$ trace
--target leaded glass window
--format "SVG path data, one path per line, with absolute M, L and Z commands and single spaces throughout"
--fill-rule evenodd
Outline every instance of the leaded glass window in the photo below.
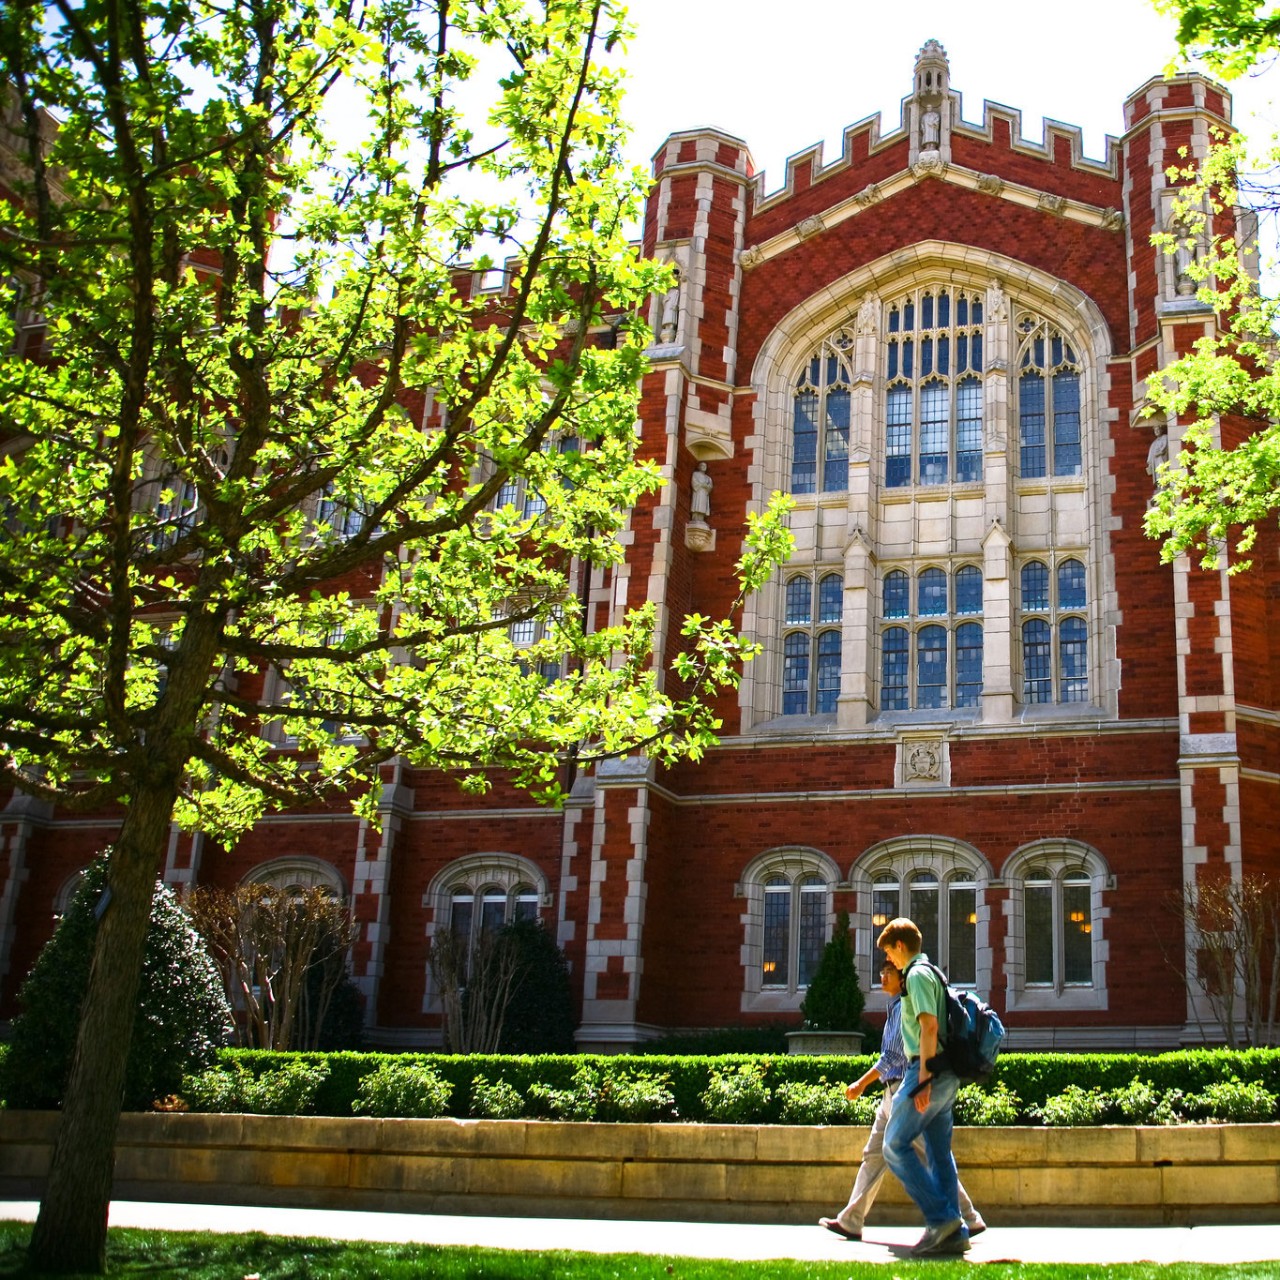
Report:
M 822 877 L 814 874 L 777 872 L 768 877 L 763 886 L 763 911 L 761 988 L 802 989 L 808 985 L 817 969 L 826 942 L 830 913 L 830 887 Z
M 959 566 L 952 579 L 946 570 L 931 565 L 913 575 L 899 568 L 888 571 L 883 578 L 882 615 L 887 624 L 881 629 L 880 709 L 887 711 L 973 707 L 979 704 L 982 687 L 983 632 L 980 622 L 951 623 L 948 619 L 982 614 L 982 571 L 976 565 Z
M 791 481 L 791 491 L 796 494 L 845 491 L 848 486 L 848 457 L 852 399 L 850 360 L 854 337 L 842 330 L 827 340 L 814 352 L 801 371 L 794 388 Z
M 840 693 L 843 601 L 844 589 L 842 573 L 831 572 L 819 575 L 816 582 L 807 574 L 794 574 L 785 582 L 782 688 L 782 715 L 834 714 Z
M 1029 987 L 1079 987 L 1093 985 L 1092 920 L 1092 890 L 1089 874 L 1073 869 L 1058 871 L 1050 867 L 1036 867 L 1027 872 L 1023 881 L 1025 968 L 1025 985 Z
M 886 312 L 885 371 L 886 397 L 885 486 L 890 489 L 914 484 L 929 486 L 982 480 L 982 443 L 983 303 L 981 297 L 945 287 L 921 289 L 889 303 Z
M 1018 406 L 1020 475 L 1024 478 L 1081 475 L 1082 466 L 1081 435 L 1081 362 L 1067 339 L 1055 326 L 1027 313 L 1018 320 Z
M 1024 564 L 1020 571 L 1023 702 L 1027 704 L 1082 703 L 1089 702 L 1088 627 L 1083 612 L 1087 605 L 1087 584 L 1085 564 L 1074 556 L 1060 561 L 1053 571 L 1045 561 L 1033 560 Z

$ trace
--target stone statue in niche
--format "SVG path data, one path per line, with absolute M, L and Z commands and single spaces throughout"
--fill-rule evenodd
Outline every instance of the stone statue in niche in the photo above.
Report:
M 662 303 L 659 333 L 660 342 L 667 345 L 675 343 L 678 335 L 679 315 L 680 275 L 676 272 L 673 283 L 664 296 Z
M 700 461 L 691 478 L 691 522 L 705 525 L 710 514 L 711 506 L 711 493 L 713 486 L 713 481 L 707 473 L 707 464 Z
M 881 310 L 881 302 L 878 295 L 873 290 L 864 296 L 859 307 L 855 323 L 856 333 L 861 334 L 874 334 L 878 332 Z
M 1192 230 L 1183 222 L 1177 222 L 1172 229 L 1172 234 L 1175 238 L 1174 268 L 1175 272 L 1175 292 L 1180 297 L 1192 297 L 1197 293 L 1198 285 L 1191 273 L 1191 267 L 1198 257 L 1198 245 Z
M 1004 322 L 1008 317 L 1008 301 L 1007 296 L 998 282 L 992 282 L 987 286 L 985 301 L 985 319 L 989 322 Z
M 1158 482 L 1158 475 L 1160 466 L 1169 460 L 1169 440 L 1164 424 L 1158 423 L 1155 426 L 1155 437 L 1149 447 L 1146 466 L 1146 470 L 1154 482 Z
M 922 150 L 937 150 L 940 140 L 940 127 L 941 121 L 939 112 L 931 108 L 924 112 L 921 123 L 922 135 Z

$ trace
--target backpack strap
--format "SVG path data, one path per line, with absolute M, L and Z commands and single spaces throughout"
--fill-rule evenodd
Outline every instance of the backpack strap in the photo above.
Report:
M 921 963 L 936 976 L 941 986 L 942 998 L 941 1010 L 937 1015 L 939 1057 L 942 1055 L 949 1032 L 947 1006 L 949 980 L 940 968 L 930 961 L 916 954 L 903 971 L 903 989 L 905 993 L 907 975 L 916 964 Z

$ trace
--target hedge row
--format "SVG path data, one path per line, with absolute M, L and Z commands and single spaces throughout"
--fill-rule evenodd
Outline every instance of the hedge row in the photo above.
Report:
M 476 1078 L 482 1077 L 488 1088 L 501 1081 L 527 1096 L 532 1085 L 571 1092 L 576 1072 L 585 1066 L 605 1076 L 659 1076 L 673 1097 L 675 1119 L 697 1122 L 708 1119 L 701 1100 L 715 1071 L 724 1074 L 753 1066 L 775 1100 L 762 1121 L 782 1122 L 779 1086 L 853 1081 L 875 1061 L 872 1057 L 759 1055 L 688 1056 L 630 1055 L 498 1055 L 388 1054 L 350 1052 L 290 1054 L 266 1051 L 228 1049 L 220 1052 L 220 1064 L 228 1068 L 238 1064 L 257 1076 L 298 1061 L 328 1067 L 313 1104 L 314 1114 L 349 1117 L 359 1096 L 360 1081 L 385 1064 L 427 1064 L 452 1087 L 446 1114 L 467 1117 Z M 1280 1049 L 1228 1050 L 1185 1050 L 1160 1055 L 1118 1054 L 1013 1053 L 1002 1056 L 989 1089 L 1000 1085 L 1017 1096 L 1023 1118 L 1072 1087 L 1112 1091 L 1142 1080 L 1161 1093 L 1201 1094 L 1209 1085 L 1234 1079 L 1280 1094 Z

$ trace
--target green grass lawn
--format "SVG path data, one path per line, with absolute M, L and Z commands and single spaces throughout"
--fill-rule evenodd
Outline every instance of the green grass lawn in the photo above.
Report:
M 915 1261 L 906 1259 L 884 1264 L 785 1261 L 739 1262 L 628 1254 L 606 1255 L 330 1241 L 321 1239 L 121 1229 L 110 1231 L 109 1274 L 114 1276 L 183 1277 L 192 1280 L 292 1280 L 462 1280 L 480 1276 L 487 1280 L 687 1280 L 893 1280 L 916 1273 L 934 1280 L 1012 1280 L 1247 1280 L 1280 1279 L 1280 1262 L 1227 1265 L 1177 1264 L 1076 1265 L 989 1263 L 978 1266 L 962 1260 Z M 0 1276 L 22 1276 L 30 1224 L 0 1222 Z

